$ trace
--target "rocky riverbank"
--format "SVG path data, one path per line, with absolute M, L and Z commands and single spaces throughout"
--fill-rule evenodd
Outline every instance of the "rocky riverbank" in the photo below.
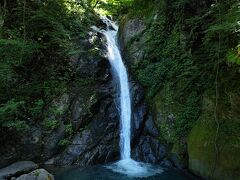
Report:
M 8 179 L 15 180 L 34 180 L 32 179 L 39 180 L 54 180 L 54 179 L 53 175 L 52 175 L 44 169 L 38 169 L 39 166 L 33 162 L 29 161 L 19 161 L 1 169 L 0 170 L 0 180 L 4 180 Z

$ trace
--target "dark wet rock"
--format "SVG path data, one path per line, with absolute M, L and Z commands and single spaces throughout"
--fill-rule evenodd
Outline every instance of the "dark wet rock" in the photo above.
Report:
M 23 174 L 23 173 L 27 173 L 33 170 L 38 168 L 38 165 L 33 162 L 29 161 L 19 161 L 21 162 L 17 162 L 10 165 L 4 168 L 0 169 L 0 179 L 6 179 Z
M 21 175 L 20 177 L 16 178 L 16 180 L 54 180 L 54 176 L 44 169 L 39 169 L 35 170 L 28 174 Z
M 106 17 L 111 20 L 112 20 L 112 16 L 108 15 Z
M 116 30 L 113 26 L 109 26 L 109 30 L 111 30 L 116 31 L 117 29 Z
M 168 158 L 176 168 L 181 169 L 186 169 L 187 168 L 187 164 L 180 158 L 179 157 L 177 154 L 171 154 L 169 158 Z
M 71 111 L 71 120 L 74 126 L 74 129 L 78 132 L 74 137 L 70 145 L 66 149 L 47 162 L 48 164 L 65 165 L 71 165 L 75 164 L 82 165 L 89 165 L 108 162 L 119 159 L 119 111 L 117 107 L 118 95 L 116 85 L 110 73 L 110 65 L 107 59 L 101 56 L 101 53 L 100 56 L 92 55 L 80 57 L 76 63 L 77 76 L 84 78 L 92 78 L 95 82 L 89 85 L 88 84 L 83 87 L 74 86 L 72 91 L 74 95 L 72 98 L 72 103 L 70 107 Z M 98 34 L 95 38 L 102 38 Z
M 33 159 L 39 157 L 40 151 L 41 153 L 42 132 L 40 128 L 38 127 L 32 127 L 26 132 L 25 133 L 21 138 L 21 144 L 22 148 L 21 149 L 20 156 L 22 160 L 27 159 Z
M 164 167 L 173 167 L 173 165 L 171 161 L 167 159 L 165 159 L 161 161 L 160 165 Z
M 36 126 L 31 126 L 27 131 L 23 131 L 20 135 L 10 132 L 7 135 L 8 140 L 6 141 L 5 142 L 3 137 L 3 142 L 1 142 L 0 155 L 0 168 L 8 165 L 17 161 L 26 160 L 38 159 L 41 153 L 42 141 L 42 132 L 40 127 Z
M 144 104 L 133 108 L 132 115 L 133 113 L 132 117 L 131 126 L 132 138 L 131 138 L 134 142 L 134 139 L 138 139 L 140 136 L 142 134 L 146 119 L 147 115 L 147 109 L 146 104 Z
M 55 161 L 54 164 L 59 165 L 72 165 L 81 154 L 85 152 L 85 151 L 88 147 L 89 140 L 91 135 L 89 131 L 87 130 L 86 130 L 81 133 L 78 133 L 74 138 L 71 145 L 69 146 L 68 146 L 67 150 L 63 153 L 56 157 L 54 161 Z
M 69 107 L 70 101 L 70 96 L 67 94 L 62 94 L 62 95 L 55 99 L 49 106 L 46 110 L 48 119 L 51 120 L 55 120 L 57 121 L 59 125 L 54 129 L 53 130 L 44 132 L 43 145 L 42 157 L 44 160 L 48 159 L 59 152 L 60 150 L 59 146 L 59 142 L 65 137 L 65 126 L 64 124 L 65 114 Z
M 131 137 L 132 141 L 136 141 L 133 139 L 138 139 L 142 133 L 145 125 L 146 119 L 147 121 L 148 111 L 147 105 L 144 101 L 143 103 L 144 97 L 144 92 L 142 87 L 132 79 L 131 80 L 131 75 L 130 78 L 130 88 L 132 104 L 132 112 L 131 131 L 132 133 Z
M 146 122 L 145 121 L 144 131 L 146 134 L 151 136 L 152 137 L 157 138 L 159 135 L 158 129 L 157 129 L 155 124 L 154 123 L 153 119 L 151 115 L 149 115 Z
M 133 147 L 133 158 L 139 161 L 156 164 L 156 163 L 160 163 L 160 162 L 167 154 L 167 150 L 165 146 L 160 144 L 158 140 L 153 138 L 150 136 L 142 136 L 139 141 L 135 147 Z
M 143 103 L 144 97 L 144 90 L 142 86 L 140 84 L 133 80 L 133 79 L 130 75 L 130 84 L 131 98 L 133 106 L 134 107 L 141 103 Z
M 90 58 L 85 59 L 85 56 L 84 59 L 79 58 L 77 69 L 77 75 L 79 75 L 79 77 L 86 78 L 94 78 L 103 80 L 107 80 L 109 75 L 109 72 L 104 72 L 108 70 L 110 66 L 108 60 L 102 57 L 102 58 L 94 58 L 88 57 Z
M 59 144 L 60 140 L 64 139 L 65 133 L 65 126 L 62 121 L 61 123 L 60 121 L 60 123 L 59 127 L 50 134 L 50 135 L 45 137 L 44 141 L 43 158 L 46 159 L 50 158 L 51 157 L 57 153 L 59 152 Z
M 98 28 L 106 30 L 107 28 L 107 24 L 101 19 L 99 19 L 99 22 L 98 20 L 96 25 Z
M 119 112 L 114 101 L 115 96 L 117 96 L 116 92 L 114 86 L 113 88 L 114 83 L 109 83 L 100 87 L 97 91 L 97 98 L 95 102 L 90 109 L 93 113 L 91 119 L 81 132 L 78 133 L 74 138 L 72 142 L 65 151 L 58 155 L 53 159 L 52 163 L 58 165 L 70 165 L 74 164 L 85 165 L 90 165 L 94 164 L 103 163 L 115 160 L 119 157 L 119 146 L 118 148 L 119 140 L 119 133 L 118 129 L 119 121 Z
M 103 57 L 101 53 L 86 55 L 74 60 L 75 62 L 77 77 L 90 79 L 90 81 L 83 85 L 74 82 L 71 89 L 70 106 L 70 119 L 76 132 L 70 145 L 64 150 L 46 162 L 46 164 L 67 165 L 78 164 L 85 165 L 108 161 L 113 158 L 113 155 L 117 150 L 111 147 L 114 146 L 113 140 L 117 134 L 115 132 L 118 127 L 118 111 L 113 100 L 116 94 L 116 90 L 113 83 L 111 82 L 110 69 L 110 65 L 107 59 Z M 100 40 L 101 36 L 93 33 L 91 36 Z M 110 154 L 109 149 L 113 149 Z
M 73 126 L 75 130 L 79 130 L 82 126 L 83 127 L 90 122 L 92 115 L 93 114 L 94 114 L 94 107 L 98 100 L 97 99 L 97 91 L 95 86 L 90 85 L 90 86 L 87 85 L 83 87 L 78 87 L 76 91 L 76 95 L 73 98 L 71 108 L 71 121 Z
M 132 142 L 133 152 L 132 152 L 134 159 L 146 162 L 153 163 L 159 163 L 162 158 L 166 156 L 166 149 L 157 139 L 159 135 L 159 134 L 153 119 L 148 109 L 147 105 L 144 101 L 144 93 L 143 89 L 139 84 L 132 80 L 131 79 L 131 83 L 132 105 L 132 121 L 131 125 L 132 129 L 131 128 L 132 136 L 131 135 Z

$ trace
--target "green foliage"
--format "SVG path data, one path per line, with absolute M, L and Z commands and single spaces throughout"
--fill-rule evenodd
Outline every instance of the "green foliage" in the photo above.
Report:
M 71 144 L 71 141 L 67 139 L 64 139 L 60 141 L 58 145 L 62 147 L 66 147 Z
M 159 9 L 159 13 L 157 19 L 153 20 L 153 17 L 144 16 L 149 29 L 138 37 L 144 37 L 147 44 L 144 49 L 145 55 L 145 59 L 141 60 L 138 64 L 133 66 L 132 69 L 140 81 L 149 91 L 150 97 L 154 97 L 154 95 L 165 82 L 170 81 L 177 86 L 181 84 L 182 93 L 188 94 L 187 89 L 200 91 L 212 85 L 214 78 L 211 74 L 207 74 L 207 71 L 211 71 L 215 69 L 215 63 L 216 59 L 220 58 L 220 62 L 226 62 L 226 55 L 228 61 L 238 63 L 239 51 L 236 47 L 239 43 L 239 27 L 238 22 L 239 14 L 238 3 L 234 0 L 228 3 L 222 2 L 215 5 L 211 5 L 206 1 L 200 2 L 184 0 L 172 3 L 161 1 L 165 6 L 161 7 L 155 4 L 155 9 Z M 134 1 L 141 7 L 153 11 L 151 7 L 155 2 L 142 1 Z M 192 12 L 184 11 L 185 8 L 196 9 Z
M 162 60 L 161 62 L 157 63 L 152 63 L 146 66 L 147 67 L 143 69 L 139 69 L 137 72 L 137 76 L 139 80 L 145 87 L 149 87 L 148 97 L 154 97 L 154 96 L 159 88 L 163 85 L 168 69 L 168 63 L 164 63 L 169 60 Z
M 181 141 L 186 137 L 194 126 L 196 122 L 201 114 L 201 97 L 194 91 L 189 94 L 187 98 L 185 98 L 180 101 L 175 95 L 178 92 L 172 88 L 171 84 L 167 83 L 164 87 L 160 94 L 159 94 L 154 98 L 156 111 L 161 114 L 161 116 L 158 123 L 158 127 L 160 132 L 160 138 L 162 142 L 169 144 L 181 145 Z
M 65 126 L 65 138 L 61 140 L 60 141 L 58 144 L 60 147 L 66 147 L 71 144 L 72 141 L 71 140 L 73 137 L 74 132 L 73 127 L 71 123 L 70 123 L 66 125 Z
M 88 0 L 88 3 L 99 13 L 103 15 L 111 15 L 117 17 L 122 14 L 126 14 L 128 11 L 131 6 L 132 8 L 132 4 L 133 0 Z
M 74 73 L 75 69 L 70 65 L 69 61 L 70 57 L 80 53 L 78 43 L 80 39 L 85 39 L 89 30 L 91 25 L 98 19 L 92 8 L 83 1 L 67 0 L 52 0 L 34 1 L 30 0 L 22 1 L 17 1 L 0 1 L 0 7 L 1 11 L 0 16 L 0 89 L 1 96 L 0 97 L 1 110 L 0 123 L 0 128 L 3 127 L 7 130 L 12 128 L 19 129 L 23 129 L 29 123 L 39 123 L 45 118 L 44 109 L 55 98 L 67 91 L 67 85 L 76 78 Z M 58 122 L 54 120 L 46 119 L 41 123 L 46 128 L 52 130 L 58 126 Z M 62 115 L 63 112 L 56 109 L 51 109 L 55 115 Z
M 227 60 L 232 63 L 237 63 L 235 64 L 240 65 L 240 45 L 239 45 L 234 49 L 230 50 L 227 55 Z
M 0 80 L 2 85 L 6 84 L 11 83 L 11 81 L 14 77 L 14 69 L 12 68 L 13 64 L 15 66 L 17 66 L 21 65 L 23 57 L 27 58 L 31 58 L 32 55 L 38 51 L 39 45 L 36 43 L 28 42 L 30 43 L 26 43 L 22 40 L 24 39 L 13 39 L 15 40 L 7 39 L 0 39 L 0 67 L 1 65 L 0 74 Z
M 35 174 L 36 177 L 39 177 L 40 173 L 39 171 L 36 171 Z
M 27 130 L 28 128 L 27 122 L 23 120 L 22 112 L 24 111 L 24 106 L 25 102 L 23 101 L 17 101 L 13 99 L 12 99 L 5 104 L 0 106 L 0 126 L 18 131 Z
M 39 120 L 42 116 L 41 117 L 42 113 L 42 112 L 44 108 L 44 101 L 41 99 L 37 100 L 36 100 L 32 108 L 30 108 L 30 111 L 32 116 L 38 118 Z
M 59 128 L 60 122 L 59 121 L 46 118 L 46 120 L 45 118 L 43 122 L 42 123 L 43 127 L 47 130 L 53 130 L 57 128 L 58 126 Z
M 74 133 L 72 124 L 69 124 L 65 126 L 65 133 L 69 136 L 73 134 Z
M 133 38 L 129 44 L 129 50 L 135 41 L 142 44 L 142 48 L 144 52 L 144 58 L 137 61 L 138 63 L 131 66 L 131 70 L 140 82 L 146 88 L 148 103 L 153 104 L 156 94 L 160 92 L 168 86 L 170 87 L 172 101 L 177 105 L 178 109 L 174 111 L 176 120 L 173 125 L 167 122 L 161 123 L 159 128 L 167 142 L 177 142 L 182 138 L 187 136 L 201 114 L 202 95 L 206 90 L 215 89 L 216 62 L 218 62 L 220 67 L 219 69 L 220 73 L 232 76 L 237 72 L 238 65 L 240 61 L 239 58 L 239 16 L 240 18 L 239 3 L 237 0 L 225 1 L 219 1 L 214 4 L 206 0 L 201 1 L 191 0 L 170 1 L 162 0 L 158 1 L 138 0 L 134 0 L 134 8 L 130 11 L 129 16 L 131 18 L 139 19 L 139 14 L 147 27 L 145 31 Z M 233 69 L 229 69 L 230 62 Z M 230 73 L 225 73 L 228 71 L 233 71 Z
M 184 104 L 180 109 L 177 116 L 175 125 L 174 125 L 177 137 L 186 137 L 190 132 L 192 128 L 193 128 L 201 113 L 201 107 L 200 100 L 201 100 L 199 96 L 196 92 L 192 92 L 187 99 L 187 100 Z

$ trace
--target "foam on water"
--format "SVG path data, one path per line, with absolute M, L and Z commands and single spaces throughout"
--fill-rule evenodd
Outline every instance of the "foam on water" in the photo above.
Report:
M 139 162 L 135 161 L 131 159 L 123 159 L 125 160 L 121 160 L 113 164 L 106 166 L 106 168 L 110 169 L 115 172 L 124 174 L 130 177 L 144 178 L 152 176 L 159 174 L 160 174 L 164 171 L 159 167 L 155 166 L 153 166 L 150 164 Z

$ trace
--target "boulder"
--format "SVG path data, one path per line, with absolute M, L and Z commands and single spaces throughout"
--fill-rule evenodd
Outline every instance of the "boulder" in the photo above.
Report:
M 38 168 L 38 165 L 31 161 L 19 161 L 21 162 L 17 162 L 10 165 L 4 168 L 0 169 L 0 179 L 7 179 L 11 177 L 19 175 L 25 173 L 27 173 L 33 170 Z
M 44 169 L 38 169 L 36 170 L 35 170 L 28 174 L 21 175 L 20 177 L 16 178 L 16 180 L 54 180 L 54 176 L 48 172 Z

